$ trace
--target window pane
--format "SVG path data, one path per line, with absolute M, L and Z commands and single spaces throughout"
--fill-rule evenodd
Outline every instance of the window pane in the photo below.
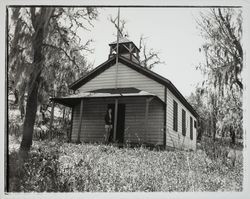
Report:
M 177 102 L 173 100 L 173 110 L 174 108 L 173 113 L 173 130 L 178 131 L 178 106 Z
M 193 119 L 194 118 L 190 117 L 190 139 L 193 140 Z
M 186 134 L 186 114 L 185 110 L 182 109 L 182 133 L 184 137 Z

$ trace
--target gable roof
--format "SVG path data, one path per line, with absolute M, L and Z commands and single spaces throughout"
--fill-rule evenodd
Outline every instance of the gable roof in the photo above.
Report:
M 185 98 L 172 83 L 172 82 L 156 73 L 148 69 L 143 67 L 136 63 L 125 58 L 121 56 L 119 56 L 118 61 L 123 64 L 148 77 L 165 86 L 178 98 L 180 102 L 182 102 L 189 111 L 197 118 L 198 116 L 197 112 L 193 109 L 193 107 L 189 104 Z M 76 81 L 69 86 L 70 89 L 76 90 L 83 85 L 110 67 L 115 64 L 115 55 L 108 60 L 100 65 L 94 69 L 89 73 Z
M 133 42 L 131 41 L 125 37 L 120 37 L 119 39 L 119 43 L 126 43 Z M 110 45 L 116 45 L 117 43 L 117 41 L 114 41 L 109 44 Z
M 130 41 L 128 38 L 124 37 L 120 37 L 119 40 L 119 44 L 121 44 L 132 43 L 133 45 L 137 50 L 138 51 L 140 52 L 140 49 L 133 43 L 135 42 Z M 117 40 L 112 42 L 108 45 L 111 46 L 116 46 L 117 44 Z

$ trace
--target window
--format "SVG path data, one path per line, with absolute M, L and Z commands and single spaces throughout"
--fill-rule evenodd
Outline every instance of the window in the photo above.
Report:
M 186 134 L 186 111 L 182 109 L 182 135 L 185 136 Z
M 197 128 L 197 123 L 194 119 L 194 127 Z
M 174 131 L 178 131 L 178 106 L 177 102 L 173 100 L 173 109 L 174 107 L 173 114 L 173 129 Z
M 194 118 L 190 117 L 190 139 L 193 140 L 193 119 Z

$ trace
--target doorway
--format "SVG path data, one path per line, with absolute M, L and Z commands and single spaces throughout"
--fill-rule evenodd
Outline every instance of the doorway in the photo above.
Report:
M 125 104 L 118 104 L 117 122 L 117 124 L 116 139 L 118 143 L 123 143 L 124 139 L 124 135 L 125 119 Z M 113 128 L 114 126 L 114 120 L 115 108 L 115 104 L 108 104 L 108 108 L 110 107 L 112 110 L 113 115 L 112 120 Z M 114 132 L 112 128 L 110 135 L 109 141 L 110 143 L 113 139 L 113 136 Z

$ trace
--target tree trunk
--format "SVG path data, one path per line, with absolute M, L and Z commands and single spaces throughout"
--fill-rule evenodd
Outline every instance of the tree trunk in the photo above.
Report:
M 234 129 L 231 127 L 230 126 L 230 130 L 231 144 L 233 144 L 234 146 L 235 142 L 235 137 L 236 137 Z
M 14 92 L 14 96 L 15 98 L 14 104 L 17 105 L 19 101 L 18 94 L 18 92 L 15 88 Z
M 49 139 L 52 139 L 52 128 L 54 117 L 54 109 L 55 103 L 56 102 L 52 101 L 51 114 L 50 122 L 49 131 Z
M 40 107 L 40 112 L 42 116 L 42 122 L 41 122 L 44 126 L 46 123 L 46 119 L 45 112 L 42 105 Z
M 37 109 L 37 99 L 38 93 L 39 79 L 37 79 L 34 85 L 32 90 L 29 95 L 27 99 L 26 112 L 23 128 L 23 135 L 21 144 L 20 149 L 21 153 L 26 153 L 27 152 L 29 151 L 32 144 L 33 129 L 34 127 Z M 24 155 L 26 154 L 22 154 Z
M 63 107 L 63 122 L 65 118 L 65 107 Z
M 223 127 L 222 132 L 222 138 L 226 137 L 225 136 L 225 129 Z
M 213 122 L 212 115 L 210 115 L 209 120 L 209 134 L 212 139 L 213 137 Z
M 215 143 L 216 137 L 216 119 L 214 115 L 213 116 L 212 120 L 213 120 L 212 124 L 213 134 L 213 140 Z
M 20 95 L 19 104 L 19 109 L 21 117 L 22 121 L 25 115 L 25 110 L 24 99 L 24 95 L 22 95 L 21 97 Z
M 31 15 L 32 21 L 35 31 L 32 43 L 34 55 L 33 60 L 33 70 L 31 74 L 29 82 L 28 95 L 26 107 L 26 111 L 23 128 L 23 135 L 21 144 L 20 149 L 20 156 L 21 161 L 26 159 L 28 155 L 28 153 L 32 144 L 32 140 L 35 121 L 37 109 L 38 92 L 42 67 L 42 58 L 43 60 L 42 51 L 42 46 L 44 35 L 44 24 L 42 16 L 43 16 L 45 11 L 46 11 L 46 8 L 41 8 L 41 13 L 37 15 L 36 16 L 34 8 L 30 8 L 32 9 Z
M 200 118 L 199 118 L 197 122 L 197 127 L 196 125 L 197 133 L 197 141 L 201 141 L 202 137 L 206 130 L 205 125 L 204 119 Z
M 62 117 L 63 128 L 65 128 L 66 121 L 65 120 L 65 107 L 63 107 L 63 119 Z

